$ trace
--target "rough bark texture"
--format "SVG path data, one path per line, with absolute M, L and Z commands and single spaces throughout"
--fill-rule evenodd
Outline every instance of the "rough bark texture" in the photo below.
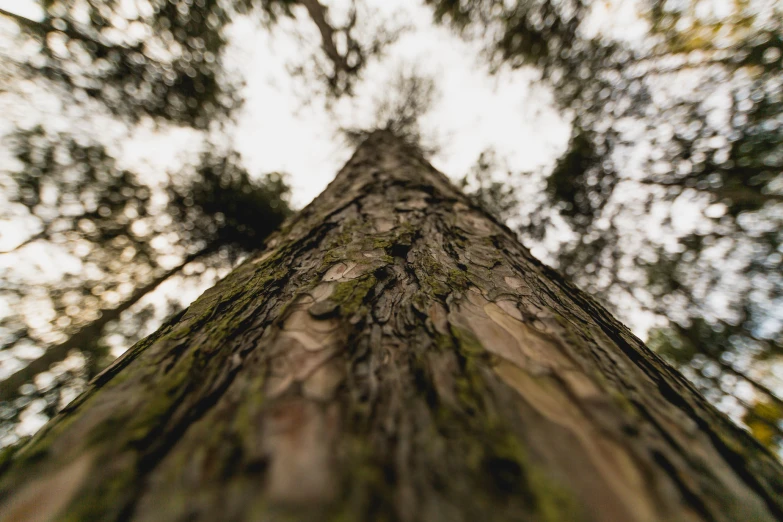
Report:
M 240 521 L 263 520 L 472 521 L 476 520 L 591 521 L 783 520 L 783 471 L 774 458 L 715 409 L 598 304 L 531 257 L 508 230 L 474 206 L 414 150 L 388 133 L 376 132 L 360 148 L 325 192 L 273 237 L 265 253 L 245 263 L 152 336 L 136 345 L 27 445 L 8 460 L 0 483 L 2 520 Z

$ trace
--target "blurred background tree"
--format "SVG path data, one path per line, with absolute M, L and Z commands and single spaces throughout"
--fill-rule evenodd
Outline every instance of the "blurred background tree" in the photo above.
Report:
M 535 184 L 540 190 L 513 203 L 514 192 L 492 181 L 491 171 L 503 169 L 483 156 L 464 182 L 480 200 L 515 225 L 524 241 L 590 293 L 600 297 L 624 319 L 640 311 L 652 316 L 648 344 L 683 370 L 708 398 L 743 420 L 762 442 L 780 451 L 783 401 L 769 382 L 780 382 L 772 372 L 783 351 L 782 251 L 783 221 L 783 9 L 775 2 L 650 1 L 640 5 L 649 30 L 629 40 L 622 30 L 595 32 L 593 21 L 597 3 L 582 1 L 428 0 L 438 21 L 449 24 L 465 37 L 482 41 L 492 69 L 534 67 L 572 123 L 572 136 L 567 149 L 550 171 L 516 173 L 517 183 Z

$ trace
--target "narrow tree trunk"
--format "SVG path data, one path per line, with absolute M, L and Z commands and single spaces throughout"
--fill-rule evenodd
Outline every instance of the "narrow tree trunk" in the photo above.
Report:
M 596 303 L 530 256 L 510 231 L 476 208 L 414 150 L 387 132 L 375 132 L 358 150 L 327 190 L 275 235 L 264 254 L 247 262 L 94 380 L 90 388 L 11 458 L 0 481 L 3 520 L 204 521 L 331 520 L 472 521 L 476 520 L 589 521 L 753 521 L 783 519 L 783 469 L 768 452 L 707 403 L 690 385 Z

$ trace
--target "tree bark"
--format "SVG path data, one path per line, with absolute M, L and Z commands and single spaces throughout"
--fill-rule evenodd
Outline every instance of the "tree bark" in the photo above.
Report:
M 2 520 L 214 521 L 329 520 L 471 521 L 475 520 L 590 521 L 755 521 L 783 519 L 783 469 L 770 453 L 704 400 L 684 378 L 657 357 L 598 304 L 531 256 L 510 231 L 473 205 L 411 147 L 389 133 L 378 131 L 369 137 L 323 193 L 270 239 L 266 252 L 244 264 L 95 379 L 88 390 L 7 461 L 0 483 Z

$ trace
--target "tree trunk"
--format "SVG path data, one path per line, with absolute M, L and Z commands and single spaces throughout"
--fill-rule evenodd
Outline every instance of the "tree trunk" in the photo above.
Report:
M 753 521 L 783 519 L 783 470 L 774 457 L 705 401 L 684 378 L 658 358 L 599 305 L 532 257 L 509 230 L 475 207 L 409 145 L 380 130 L 369 137 L 323 194 L 272 237 L 264 254 L 248 261 L 96 378 L 87 391 L 7 461 L 0 485 L 3 520 L 201 521 L 336 520 L 465 521 L 482 520 L 583 521 Z

